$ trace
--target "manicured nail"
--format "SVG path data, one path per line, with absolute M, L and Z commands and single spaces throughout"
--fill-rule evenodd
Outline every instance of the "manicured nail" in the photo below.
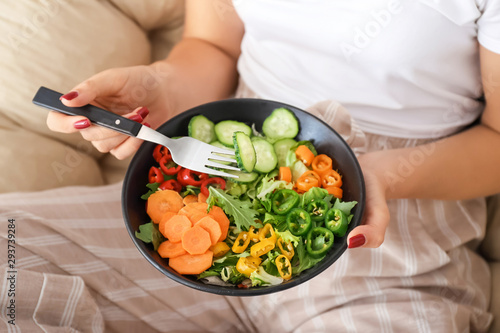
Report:
M 137 111 L 137 114 L 141 116 L 143 119 L 149 114 L 149 110 L 145 107 L 143 107 Z
M 135 114 L 137 115 L 130 116 L 129 119 L 140 123 L 143 121 L 143 117 L 139 116 L 141 115 Z
M 78 121 L 73 124 L 74 128 L 79 129 L 83 129 L 88 128 L 91 124 L 89 120 L 87 119 L 82 120 Z
M 74 91 L 72 91 L 68 93 L 60 97 L 62 98 L 59 99 L 64 99 L 69 101 L 74 99 L 79 96 L 78 92 Z
M 145 122 L 144 121 L 143 125 L 148 127 L 152 127 L 151 126 L 149 123 Z
M 348 248 L 356 248 L 362 246 L 366 243 L 366 239 L 364 235 L 363 234 L 359 234 L 350 238 Z

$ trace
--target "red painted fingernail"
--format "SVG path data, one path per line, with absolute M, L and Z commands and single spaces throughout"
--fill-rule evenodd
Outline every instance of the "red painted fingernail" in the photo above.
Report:
M 136 114 L 137 115 L 130 116 L 129 119 L 140 123 L 144 120 L 143 119 L 140 115 Z
M 137 111 L 137 114 L 141 116 L 143 119 L 149 114 L 149 110 L 145 107 L 143 107 Z
M 78 121 L 73 124 L 74 128 L 79 129 L 83 129 L 88 128 L 91 124 L 89 120 L 87 119 L 82 120 Z
M 74 91 L 72 91 L 68 93 L 60 97 L 62 98 L 59 99 L 64 99 L 69 101 L 74 99 L 79 96 L 78 92 Z
M 145 126 L 150 127 L 152 126 L 148 123 L 146 122 L 142 124 Z
M 362 246 L 366 243 L 366 239 L 364 235 L 363 234 L 359 234 L 350 238 L 348 248 L 356 248 Z

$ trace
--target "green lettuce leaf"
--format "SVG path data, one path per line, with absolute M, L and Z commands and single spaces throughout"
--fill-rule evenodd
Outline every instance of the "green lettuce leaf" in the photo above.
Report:
M 316 201 L 320 201 L 325 200 L 325 199 L 328 195 L 328 191 L 325 189 L 318 187 L 313 187 L 310 189 L 302 195 L 301 200 L 301 207 L 305 209 L 310 202 Z
M 349 216 L 351 213 L 352 208 L 357 204 L 357 201 L 343 202 L 338 199 L 336 199 L 335 204 L 334 202 L 333 208 L 341 210 L 346 216 Z
M 152 222 L 148 222 L 150 223 L 143 224 L 139 226 L 139 230 L 135 232 L 135 236 L 139 239 L 146 243 L 153 243 L 154 249 L 156 251 L 161 243 L 165 240 L 165 239 L 158 229 L 158 226 Z
M 276 231 L 275 230 L 276 235 L 281 238 L 282 238 L 285 243 L 293 243 L 294 248 L 295 247 L 299 246 L 297 245 L 302 242 L 302 241 L 301 237 L 295 236 L 287 229 L 288 230 L 282 231 L 284 232 Z
M 310 268 L 314 266 L 322 260 L 323 260 L 325 256 L 318 258 L 314 258 L 309 255 L 307 251 L 303 242 L 299 242 L 299 244 L 296 249 L 296 253 L 292 261 L 292 274 L 298 274 L 305 270 Z

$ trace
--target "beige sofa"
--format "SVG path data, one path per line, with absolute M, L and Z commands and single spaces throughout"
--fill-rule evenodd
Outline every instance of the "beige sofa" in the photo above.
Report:
M 111 156 L 100 154 L 78 135 L 64 135 L 49 131 L 45 123 L 47 111 L 32 105 L 31 100 L 38 87 L 43 85 L 65 93 L 79 82 L 98 72 L 108 68 L 144 64 L 165 56 L 181 35 L 183 20 L 183 0 L 90 0 L 86 1 L 66 0 L 18 0 L 0 3 L 0 100 L 0 192 L 33 191 L 70 185 L 102 185 L 118 181 L 123 177 L 128 161 L 118 161 Z M 489 260 L 493 276 L 491 310 L 500 318 L 500 241 L 500 218 L 500 195 L 489 199 L 489 227 L 486 238 L 479 250 Z M 491 332 L 500 332 L 500 320 L 494 322 Z

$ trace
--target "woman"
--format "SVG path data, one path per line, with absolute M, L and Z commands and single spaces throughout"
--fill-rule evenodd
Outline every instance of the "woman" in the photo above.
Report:
M 240 75 L 237 96 L 275 99 L 305 108 L 323 100 L 337 100 L 346 107 L 364 132 L 366 153 L 359 156 L 366 182 L 367 206 L 364 224 L 354 229 L 348 237 L 349 248 L 372 248 L 349 251 L 327 271 L 304 285 L 278 294 L 247 299 L 226 299 L 239 319 L 227 319 L 229 329 L 272 331 L 396 331 L 443 332 L 486 331 L 492 319 L 487 312 L 489 280 L 487 266 L 465 244 L 476 244 L 485 234 L 484 196 L 500 192 L 500 175 L 497 171 L 500 158 L 500 96 L 498 84 L 500 76 L 500 4 L 492 0 L 445 3 L 437 1 L 374 1 L 363 3 L 343 1 L 233 1 L 192 1 L 188 2 L 184 37 L 167 58 L 150 66 L 114 69 L 100 73 L 80 84 L 62 98 L 64 105 L 75 106 L 93 103 L 155 128 L 173 116 L 195 105 L 227 97 L 234 93 Z M 47 122 L 51 130 L 68 133 L 78 131 L 101 152 L 109 152 L 121 159 L 134 153 L 141 141 L 91 124 L 86 118 L 50 113 Z M 484 91 L 485 103 L 478 101 Z

